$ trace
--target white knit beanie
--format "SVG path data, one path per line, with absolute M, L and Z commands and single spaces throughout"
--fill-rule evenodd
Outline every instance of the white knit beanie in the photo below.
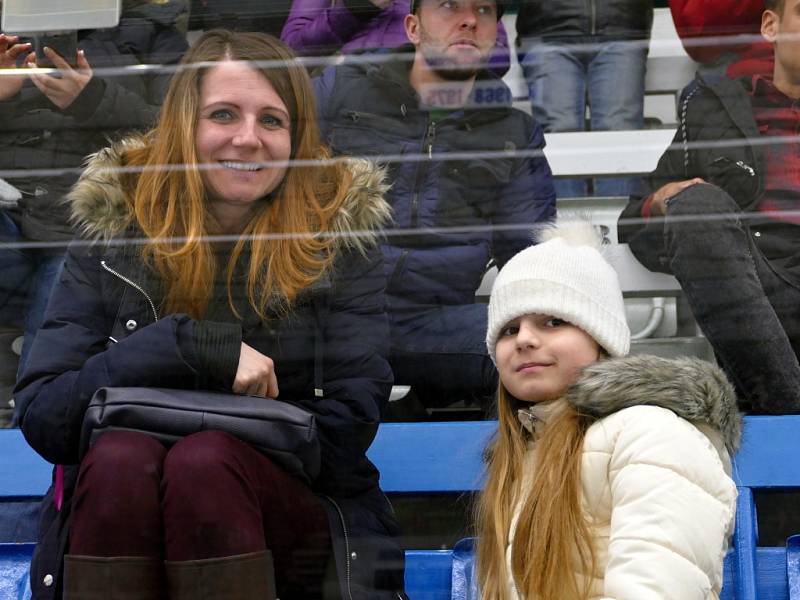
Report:
M 601 254 L 602 240 L 589 221 L 566 221 L 543 231 L 539 237 L 540 243 L 523 250 L 510 259 L 497 275 L 493 285 L 488 309 L 487 348 L 492 360 L 496 362 L 495 347 L 503 327 L 514 319 L 532 313 L 548 315 L 570 322 L 588 333 L 611 357 L 626 356 L 630 345 L 630 331 L 627 325 L 622 294 L 616 272 Z

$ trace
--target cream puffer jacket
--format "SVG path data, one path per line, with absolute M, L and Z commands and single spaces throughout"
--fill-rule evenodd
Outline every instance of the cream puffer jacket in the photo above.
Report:
M 731 476 L 731 456 L 738 446 L 742 426 L 733 390 L 719 368 L 698 359 L 665 359 L 649 356 L 605 360 L 586 369 L 578 382 L 568 391 L 566 399 L 520 412 L 523 424 L 531 434 L 524 488 L 529 488 L 536 461 L 535 443 L 552 414 L 565 402 L 598 419 L 586 432 L 581 466 L 582 506 L 592 532 L 596 562 L 594 573 L 577 573 L 582 578 L 591 577 L 589 598 L 612 600 L 718 599 L 722 584 L 723 561 L 733 530 L 737 490 Z M 519 505 L 511 525 L 507 558 L 509 598 L 522 600 L 511 575 L 511 546 L 519 514 Z

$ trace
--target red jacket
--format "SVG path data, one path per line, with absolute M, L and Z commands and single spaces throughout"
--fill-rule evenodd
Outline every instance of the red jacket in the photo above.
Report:
M 734 52 L 742 54 L 743 58 L 754 49 L 758 49 L 758 53 L 763 54 L 764 50 L 759 40 L 755 40 L 751 43 L 725 40 L 732 36 L 747 35 L 760 36 L 761 15 L 764 10 L 764 0 L 669 0 L 669 6 L 676 29 L 688 55 L 697 62 L 705 63 L 713 61 L 725 52 Z M 713 43 L 715 38 L 719 38 L 719 43 Z

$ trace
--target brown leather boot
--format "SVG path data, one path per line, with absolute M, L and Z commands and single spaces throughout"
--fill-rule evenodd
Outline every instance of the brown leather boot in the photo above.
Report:
M 272 555 L 270 550 L 246 554 L 201 560 L 179 561 L 166 561 L 167 582 L 170 600 L 277 600 Z
M 143 557 L 104 557 L 73 555 L 65 555 L 64 560 L 64 573 L 63 600 L 165 600 L 166 596 L 162 561 Z

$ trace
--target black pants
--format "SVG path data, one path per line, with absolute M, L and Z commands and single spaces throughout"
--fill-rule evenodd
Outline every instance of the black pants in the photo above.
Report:
M 757 412 L 774 413 L 800 413 L 800 367 L 797 356 L 800 349 L 800 289 L 776 273 L 754 243 L 753 234 L 742 221 L 740 208 L 729 195 L 716 186 L 701 184 L 692 186 L 670 200 L 665 221 L 665 243 L 672 271 L 684 290 L 696 320 L 711 344 L 719 362 L 736 387 L 743 408 Z

